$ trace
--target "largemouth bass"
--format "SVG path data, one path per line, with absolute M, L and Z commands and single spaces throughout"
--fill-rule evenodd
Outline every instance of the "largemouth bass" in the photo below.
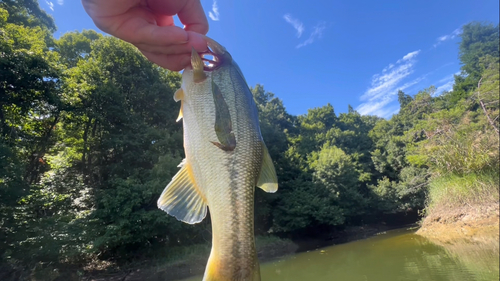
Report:
M 260 132 L 257 109 L 251 93 L 241 71 L 226 49 L 211 39 L 207 38 L 213 60 L 204 59 L 193 49 L 191 60 L 191 67 L 186 68 L 182 75 L 182 87 L 174 94 L 174 99 L 181 102 L 181 108 L 178 120 L 182 118 L 183 123 L 185 158 L 179 166 L 180 170 L 164 190 L 158 201 L 158 207 L 179 220 L 191 224 L 202 221 L 207 213 L 207 205 L 210 211 L 212 227 L 212 247 L 204 275 L 203 281 L 215 281 L 260 280 L 260 273 L 254 238 L 254 193 L 256 185 L 267 192 L 276 192 L 278 187 L 275 169 Z

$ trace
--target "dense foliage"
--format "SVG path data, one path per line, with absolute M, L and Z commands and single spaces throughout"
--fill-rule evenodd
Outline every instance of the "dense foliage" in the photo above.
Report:
M 68 33 L 56 40 L 50 35 L 55 29 L 54 21 L 32 0 L 6 1 L 0 2 L 0 162 L 0 280 L 36 279 L 55 280 L 59 274 L 54 268 L 70 265 L 79 267 L 92 261 L 125 261 L 158 254 L 172 255 L 178 247 L 204 243 L 210 240 L 210 219 L 194 226 L 181 223 L 156 208 L 156 199 L 175 173 L 183 155 L 181 124 L 175 122 L 179 106 L 171 98 L 180 84 L 180 75 L 160 68 L 150 63 L 131 46 L 117 39 L 103 36 L 91 30 Z M 472 23 L 464 25 L 460 50 L 463 73 L 456 76 L 454 90 L 436 97 L 434 86 L 423 90 L 413 97 L 399 92 L 401 110 L 389 120 L 361 115 L 349 106 L 347 113 L 336 114 L 332 105 L 311 109 L 303 116 L 291 116 L 281 101 L 258 84 L 251 89 L 259 110 L 262 134 L 277 168 L 280 190 L 275 195 L 256 190 L 256 232 L 301 237 L 377 220 L 377 214 L 404 212 L 423 209 L 426 201 L 432 206 L 444 204 L 450 193 L 461 203 L 489 194 L 485 200 L 498 200 L 498 181 L 499 75 L 498 26 Z M 448 182 L 466 182 L 472 178 L 473 184 L 443 193 L 440 188 Z

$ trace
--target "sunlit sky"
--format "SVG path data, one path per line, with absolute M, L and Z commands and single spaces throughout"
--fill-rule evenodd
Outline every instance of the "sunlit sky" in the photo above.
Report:
M 486 21 L 496 25 L 499 21 L 499 0 L 395 1 L 379 0 L 343 1 L 333 0 L 310 1 L 230 0 L 201 0 L 211 26 L 208 35 L 226 47 L 241 68 L 249 85 L 262 84 L 266 90 L 272 92 L 283 101 L 288 112 L 295 115 L 305 114 L 309 108 L 320 107 L 329 103 L 334 106 L 336 113 L 346 112 L 349 104 L 362 114 L 372 114 L 387 118 L 398 112 L 397 93 L 399 89 L 412 96 L 433 84 L 437 89 L 436 95 L 452 88 L 454 75 L 460 71 L 460 63 L 458 59 L 458 46 L 461 26 L 471 21 Z M 55 34 L 57 38 L 69 31 L 88 29 L 97 29 L 78 0 L 40 0 L 41 7 L 54 17 L 58 28 Z

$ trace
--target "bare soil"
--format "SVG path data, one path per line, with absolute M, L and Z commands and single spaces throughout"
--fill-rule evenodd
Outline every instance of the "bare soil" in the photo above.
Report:
M 416 233 L 437 242 L 451 244 L 457 240 L 463 240 L 478 241 L 494 239 L 499 240 L 499 225 L 500 223 L 499 202 L 472 206 L 468 205 L 455 208 L 448 208 L 444 207 L 432 209 L 422 222 L 421 228 Z

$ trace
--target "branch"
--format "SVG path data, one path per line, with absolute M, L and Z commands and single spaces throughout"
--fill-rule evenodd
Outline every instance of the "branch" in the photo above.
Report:
M 478 91 L 477 93 L 479 101 L 484 112 L 489 122 L 496 132 L 498 137 L 499 133 L 499 130 L 495 125 L 494 123 L 489 116 L 483 102 L 480 97 L 480 93 L 479 89 L 481 85 L 481 82 L 483 78 L 481 78 L 478 83 Z

